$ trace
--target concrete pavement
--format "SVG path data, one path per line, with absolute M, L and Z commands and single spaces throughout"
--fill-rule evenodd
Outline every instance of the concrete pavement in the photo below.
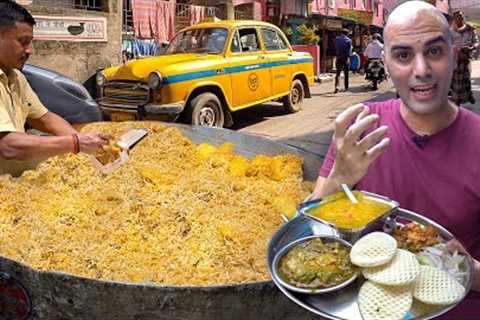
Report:
M 352 75 L 349 91 L 333 94 L 334 83 L 330 82 L 318 84 L 311 88 L 312 98 L 305 101 L 303 110 L 294 114 L 286 114 L 279 103 L 266 104 L 238 112 L 234 115 L 235 121 L 234 130 L 247 133 L 264 136 L 277 141 L 289 144 L 315 154 L 323 158 L 331 139 L 334 118 L 346 108 L 357 103 L 369 101 L 380 101 L 395 98 L 395 91 L 390 81 L 380 84 L 378 92 L 368 90 L 366 81 L 359 75 Z M 476 105 L 467 104 L 463 106 L 480 114 L 480 61 L 473 61 L 472 66 L 472 85 L 476 100 Z

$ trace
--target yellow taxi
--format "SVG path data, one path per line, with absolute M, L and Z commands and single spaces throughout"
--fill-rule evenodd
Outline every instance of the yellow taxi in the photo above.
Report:
M 218 21 L 220 22 L 201 23 L 182 30 L 172 40 L 164 55 L 134 60 L 125 64 L 105 69 L 97 74 L 97 83 L 100 106 L 105 112 L 117 117 L 144 119 L 151 115 L 161 116 L 162 120 L 179 120 L 196 125 L 223 127 L 233 125 L 232 112 L 273 100 L 282 100 L 285 108 L 288 112 L 296 112 L 300 110 L 305 97 L 310 97 L 309 87 L 314 82 L 313 61 L 311 54 L 293 51 L 287 39 L 280 29 L 271 24 L 257 21 Z

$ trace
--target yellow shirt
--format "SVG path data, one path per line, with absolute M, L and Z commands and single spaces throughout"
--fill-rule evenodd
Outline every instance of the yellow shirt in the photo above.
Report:
M 27 118 L 36 119 L 41 117 L 47 113 L 48 111 L 43 105 L 28 83 L 25 77 L 20 71 L 15 69 L 7 76 L 0 68 L 0 132 L 25 132 L 24 127 Z
M 0 132 L 25 132 L 24 126 L 28 118 L 33 119 L 37 119 L 45 115 L 48 111 L 43 105 L 28 83 L 25 77 L 20 71 L 15 69 L 7 75 L 4 71 L 0 69 Z M 25 161 L 11 161 L 0 158 L 0 174 L 10 173 L 15 176 L 21 174 L 23 170 L 34 168 L 37 162 Z

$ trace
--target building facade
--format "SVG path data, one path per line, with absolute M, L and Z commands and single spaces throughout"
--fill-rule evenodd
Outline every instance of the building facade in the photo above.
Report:
M 121 62 L 121 37 L 122 5 L 121 0 L 77 0 L 73 1 L 51 0 L 24 0 L 18 2 L 24 5 L 36 18 L 37 24 L 34 29 L 34 55 L 30 58 L 29 63 L 61 73 L 83 83 L 95 76 L 97 71 L 113 64 Z

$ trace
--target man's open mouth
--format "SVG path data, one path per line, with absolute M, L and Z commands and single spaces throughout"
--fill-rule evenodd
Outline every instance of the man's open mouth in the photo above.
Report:
M 411 90 L 415 92 L 415 93 L 426 94 L 431 93 L 436 89 L 437 85 L 435 84 L 431 84 L 429 85 L 419 85 L 411 87 Z

